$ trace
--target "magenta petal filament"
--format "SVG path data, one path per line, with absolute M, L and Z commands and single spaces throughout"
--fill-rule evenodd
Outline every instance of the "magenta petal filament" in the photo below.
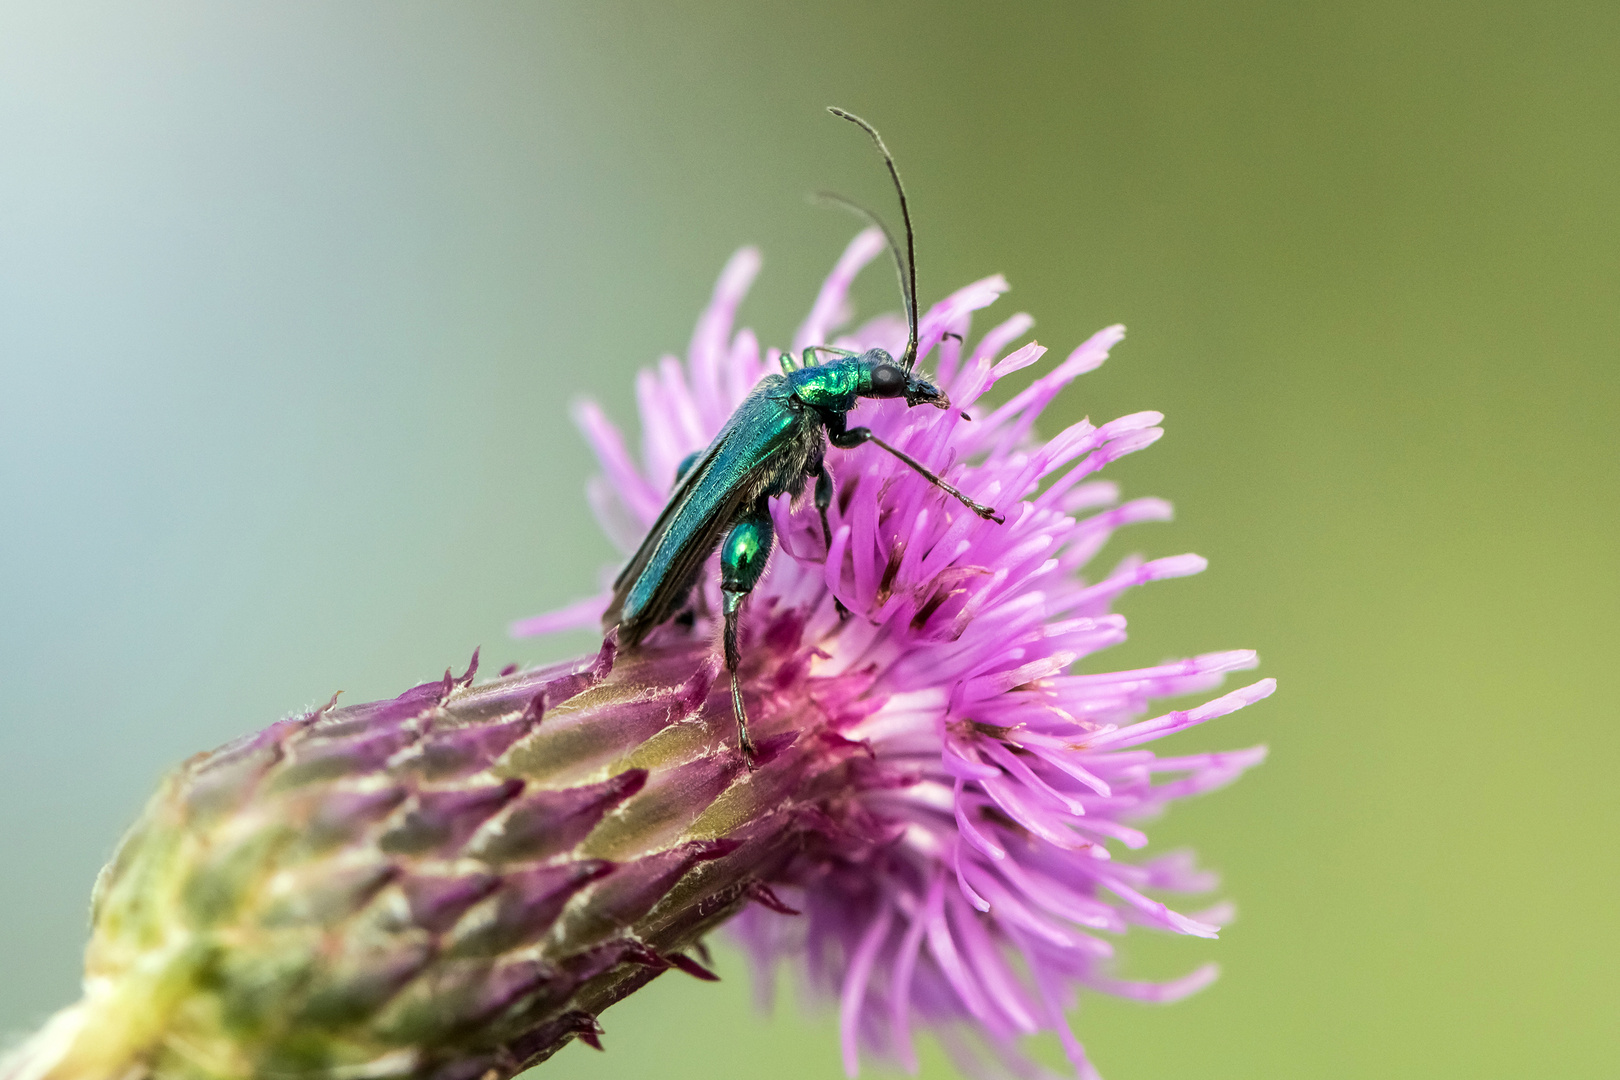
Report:
M 970 318 L 1008 288 L 998 275 L 961 288 L 922 316 L 921 358 L 954 403 L 948 413 L 871 400 L 853 417 L 1008 518 L 1003 526 L 981 520 L 873 446 L 828 452 L 838 494 L 829 516 L 833 541 L 824 544 L 814 509 L 779 499 L 773 507 L 780 550 L 750 601 L 743 638 L 766 670 L 801 669 L 805 680 L 752 687 L 789 731 L 801 710 L 815 709 L 818 729 L 863 751 L 842 789 L 825 793 L 826 824 L 819 837 L 768 876 L 769 886 L 798 916 L 755 903 L 729 924 L 766 982 L 779 963 L 799 969 L 812 991 L 838 1004 L 846 1071 L 855 1076 L 863 1050 L 915 1070 L 914 1031 L 931 1029 L 967 1073 L 1028 1075 L 1035 1068 L 1018 1047 L 1028 1033 L 1056 1031 L 1078 1076 L 1097 1075 L 1065 1020 L 1081 988 L 1155 1003 L 1180 999 L 1214 979 L 1212 965 L 1162 985 L 1114 977 L 1114 938 L 1132 925 L 1213 938 L 1216 924 L 1172 909 L 1155 894 L 1206 893 L 1216 882 L 1181 854 L 1138 862 L 1125 857 L 1149 844 L 1135 823 L 1158 815 L 1171 801 L 1222 787 L 1264 758 L 1264 748 L 1163 758 L 1139 747 L 1267 697 L 1273 679 L 1146 719 L 1153 699 L 1205 693 L 1258 662 L 1252 651 L 1217 652 L 1135 671 L 1102 672 L 1093 655 L 1125 639 L 1125 619 L 1109 610 L 1127 589 L 1204 570 L 1202 557 L 1130 558 L 1099 574 L 1088 565 L 1120 526 L 1170 518 L 1169 504 L 1149 497 L 1118 504 L 1117 486 L 1093 477 L 1102 467 L 1159 439 L 1161 415 L 1143 412 L 1097 426 L 1083 420 L 1043 442 L 1033 431 L 1041 411 L 1078 376 L 1098 367 L 1124 335 L 1117 325 L 1099 332 L 998 407 L 980 403 L 996 380 L 1043 360 L 1040 345 L 1011 348 L 1033 323 L 1018 313 L 972 341 Z M 761 260 L 746 248 L 728 263 L 682 363 L 670 356 L 637 378 L 642 437 L 639 461 L 601 410 L 584 403 L 574 414 L 604 468 L 590 495 L 605 530 L 626 550 L 654 522 L 682 458 L 704 447 L 778 355 L 732 321 Z M 891 315 L 833 337 L 849 311 L 847 291 L 860 268 L 884 250 L 880 233 L 867 229 L 847 247 L 792 344 L 900 350 L 906 329 Z M 513 627 L 528 634 L 594 625 L 607 601 L 599 596 Z M 716 629 L 701 618 L 694 628 L 663 627 L 650 642 L 703 654 Z M 712 572 L 706 578 L 709 611 L 720 610 Z

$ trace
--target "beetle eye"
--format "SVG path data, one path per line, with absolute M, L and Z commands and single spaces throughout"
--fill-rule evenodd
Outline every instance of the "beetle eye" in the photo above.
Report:
M 905 391 L 907 380 L 905 373 L 897 366 L 890 364 L 880 364 L 873 369 L 871 375 L 871 394 L 875 397 L 897 397 Z

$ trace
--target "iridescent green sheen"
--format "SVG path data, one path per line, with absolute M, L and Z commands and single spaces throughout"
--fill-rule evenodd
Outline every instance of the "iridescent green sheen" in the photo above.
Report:
M 738 523 L 728 535 L 721 548 L 722 589 L 727 593 L 745 593 L 750 592 L 763 572 L 770 550 L 773 532 L 769 516 L 756 519 L 750 518 Z
M 881 350 L 873 350 L 878 355 L 866 357 L 843 357 L 822 365 L 803 367 L 792 372 L 788 377 L 794 393 L 802 402 L 817 409 L 833 412 L 847 412 L 856 406 L 858 396 L 869 395 L 872 387 L 871 370 L 877 364 L 893 364 L 892 358 Z

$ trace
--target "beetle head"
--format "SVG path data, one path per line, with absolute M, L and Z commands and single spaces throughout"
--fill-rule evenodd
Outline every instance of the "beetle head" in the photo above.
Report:
M 948 408 L 950 404 L 948 396 L 931 382 L 907 371 L 899 365 L 884 350 L 872 349 L 863 358 L 870 362 L 867 396 L 882 398 L 904 397 L 909 407 L 925 404 L 930 404 L 942 409 Z

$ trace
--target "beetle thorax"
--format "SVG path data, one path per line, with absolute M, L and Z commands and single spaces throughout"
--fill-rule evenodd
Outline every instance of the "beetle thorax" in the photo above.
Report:
M 831 412 L 847 412 L 854 408 L 858 395 L 867 383 L 869 363 L 862 358 L 839 358 L 831 363 L 797 369 L 787 376 L 791 388 L 800 401 L 819 410 Z

